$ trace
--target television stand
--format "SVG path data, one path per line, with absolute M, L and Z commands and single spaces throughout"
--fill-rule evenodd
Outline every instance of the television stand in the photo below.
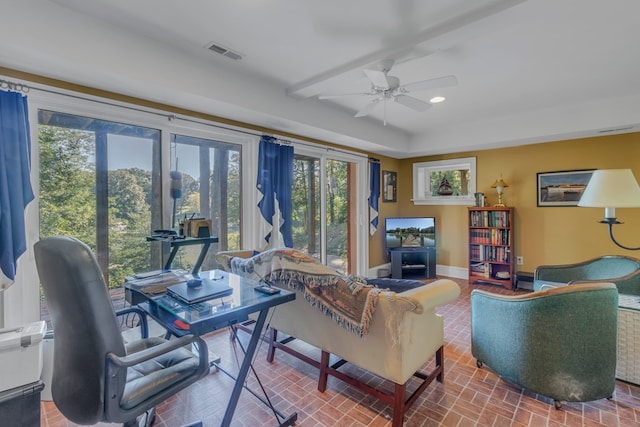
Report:
M 391 277 L 395 279 L 416 278 L 436 278 L 436 266 L 435 262 L 436 256 L 436 252 L 435 247 L 398 247 L 389 249 L 391 260 Z

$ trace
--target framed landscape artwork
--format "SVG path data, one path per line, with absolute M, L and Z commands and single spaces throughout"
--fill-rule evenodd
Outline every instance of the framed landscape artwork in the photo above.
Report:
M 560 171 L 554 172 L 543 172 L 537 174 L 537 206 L 541 207 L 556 206 L 577 206 L 584 191 L 595 169 L 587 170 Z

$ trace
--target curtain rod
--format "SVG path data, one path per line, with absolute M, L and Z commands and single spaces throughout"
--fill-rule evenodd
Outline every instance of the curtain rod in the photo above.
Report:
M 27 93 L 29 92 L 30 88 L 29 86 L 21 83 L 18 83 L 2 79 L 0 79 L 0 89 L 7 90 L 11 90 L 20 92 Z
M 176 119 L 208 126 L 258 137 L 267 134 L 264 132 L 260 133 L 252 131 L 226 126 L 210 121 L 203 119 L 199 120 L 186 117 L 180 117 L 174 114 L 167 112 L 164 113 L 145 108 L 140 108 L 129 105 L 123 102 L 121 103 L 111 102 L 101 99 L 96 99 L 79 94 L 62 92 L 62 91 L 37 87 L 30 87 L 25 84 L 12 82 L 0 78 L 0 88 L 16 88 L 12 90 L 20 90 L 26 93 L 30 90 L 34 90 L 98 103 L 145 113 L 167 118 L 168 122 Z M 355 152 L 329 147 L 321 147 L 329 151 L 334 151 L 369 159 L 369 156 Z M 316 148 L 322 144 L 314 144 L 296 140 L 295 143 L 306 146 Z M 294 141 L 271 135 L 267 135 L 276 138 L 279 142 L 291 145 Z

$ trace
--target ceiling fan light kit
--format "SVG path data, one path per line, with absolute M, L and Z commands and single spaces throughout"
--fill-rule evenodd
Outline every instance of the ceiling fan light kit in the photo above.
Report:
M 373 96 L 374 98 L 356 113 L 354 117 L 364 117 L 372 113 L 381 100 L 385 108 L 383 122 L 386 126 L 386 101 L 390 99 L 398 103 L 415 111 L 422 112 L 430 108 L 432 104 L 441 102 L 446 99 L 441 96 L 431 97 L 430 102 L 426 102 L 406 94 L 416 92 L 458 85 L 457 78 L 452 75 L 446 76 L 410 83 L 405 85 L 401 85 L 399 77 L 388 75 L 394 64 L 394 60 L 388 59 L 380 62 L 377 69 L 363 69 L 364 73 L 371 83 L 371 91 L 362 93 L 350 93 L 334 95 L 320 95 L 318 99 L 330 99 L 351 96 Z

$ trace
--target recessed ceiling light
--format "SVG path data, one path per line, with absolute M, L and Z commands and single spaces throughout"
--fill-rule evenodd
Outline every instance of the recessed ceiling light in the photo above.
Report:
M 430 99 L 430 102 L 434 104 L 437 103 L 443 102 L 445 99 L 446 98 L 441 96 L 437 96 Z

